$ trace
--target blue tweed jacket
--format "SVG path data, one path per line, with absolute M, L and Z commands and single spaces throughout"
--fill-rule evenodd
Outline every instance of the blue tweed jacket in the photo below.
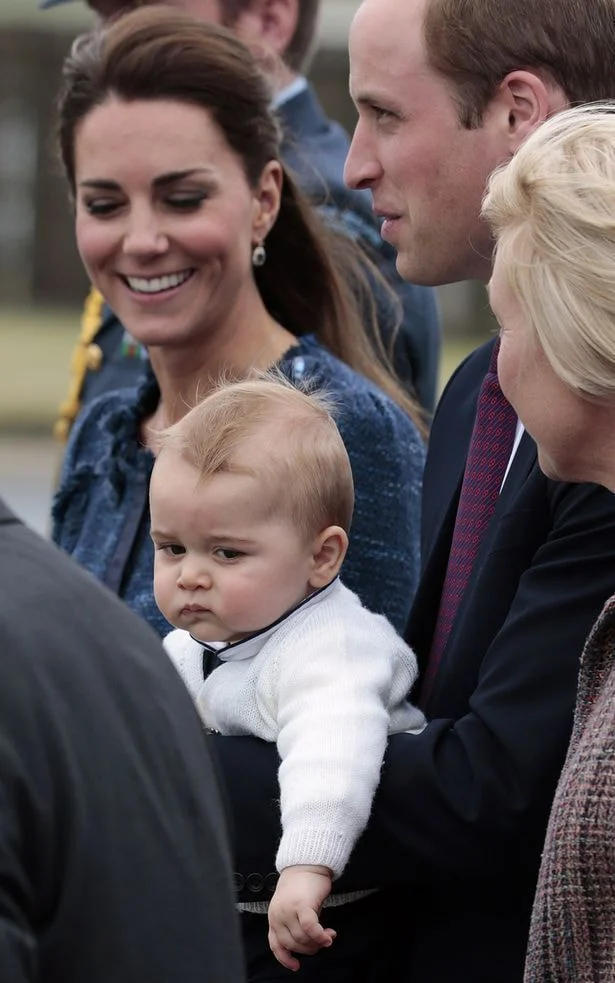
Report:
M 350 547 L 341 573 L 345 583 L 372 611 L 386 614 L 398 630 L 403 631 L 417 582 L 419 563 L 420 492 L 425 453 L 421 439 L 412 421 L 375 386 L 330 354 L 313 336 L 305 336 L 279 361 L 280 370 L 295 383 L 307 380 L 331 394 L 337 407 L 337 421 L 350 458 L 355 484 L 355 510 L 350 537 Z M 150 373 L 138 389 L 126 389 L 101 396 L 86 408 L 71 434 L 53 509 L 53 537 L 55 542 L 124 599 L 131 608 L 144 617 L 161 636 L 171 629 L 156 607 L 152 592 L 153 547 L 149 537 L 148 486 L 154 457 L 139 442 L 139 423 L 155 409 L 160 394 L 154 377 Z

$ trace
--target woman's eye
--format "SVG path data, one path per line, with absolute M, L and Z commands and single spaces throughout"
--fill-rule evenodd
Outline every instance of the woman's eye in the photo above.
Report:
M 167 202 L 173 209 L 186 211 L 195 210 L 199 208 L 203 202 L 208 196 L 203 192 L 195 192 L 191 193 L 179 193 L 171 195 L 166 198 Z
M 111 214 L 119 207 L 119 203 L 117 201 L 109 199 L 97 199 L 84 202 L 84 207 L 89 214 L 95 216 L 103 216 Z

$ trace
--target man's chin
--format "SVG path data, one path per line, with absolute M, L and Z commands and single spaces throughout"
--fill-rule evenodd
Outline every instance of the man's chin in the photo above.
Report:
M 396 266 L 397 271 L 400 277 L 404 280 L 420 286 L 434 286 L 439 283 L 433 276 L 433 271 L 425 269 L 424 264 L 417 262 L 413 254 L 401 248 L 397 251 Z

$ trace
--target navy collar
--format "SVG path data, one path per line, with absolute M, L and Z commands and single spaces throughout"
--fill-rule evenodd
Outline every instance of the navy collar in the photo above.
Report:
M 285 621 L 297 612 L 315 605 L 333 592 L 339 580 L 338 575 L 332 582 L 315 591 L 297 605 L 286 612 L 274 622 L 245 638 L 235 642 L 212 642 L 206 643 L 191 635 L 194 641 L 203 646 L 204 651 L 214 655 L 223 662 L 232 661 L 242 661 L 254 656 Z

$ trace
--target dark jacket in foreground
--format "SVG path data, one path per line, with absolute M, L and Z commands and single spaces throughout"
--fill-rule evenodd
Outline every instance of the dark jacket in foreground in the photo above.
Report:
M 568 485 L 546 479 L 537 466 L 535 443 L 524 435 L 493 516 L 426 707 L 430 722 L 421 735 L 392 736 L 369 826 L 336 889 L 385 885 L 380 901 L 389 905 L 390 928 L 386 956 L 391 955 L 393 965 L 381 968 L 381 979 L 396 983 L 521 983 L 532 902 L 550 806 L 570 735 L 580 655 L 584 641 L 606 598 L 615 592 L 615 497 L 594 485 Z M 422 542 L 424 568 L 406 635 L 424 671 L 432 638 L 479 388 L 489 363 L 492 342 L 474 353 L 452 379 L 436 413 L 424 476 Z M 235 862 L 238 874 L 272 870 L 278 827 L 275 751 L 251 738 L 215 738 L 236 819 Z
M 241 983 L 243 976 L 232 898 L 224 823 L 212 767 L 198 719 L 185 688 L 151 631 L 71 560 L 24 527 L 0 501 L 0 982 L 8 983 Z

